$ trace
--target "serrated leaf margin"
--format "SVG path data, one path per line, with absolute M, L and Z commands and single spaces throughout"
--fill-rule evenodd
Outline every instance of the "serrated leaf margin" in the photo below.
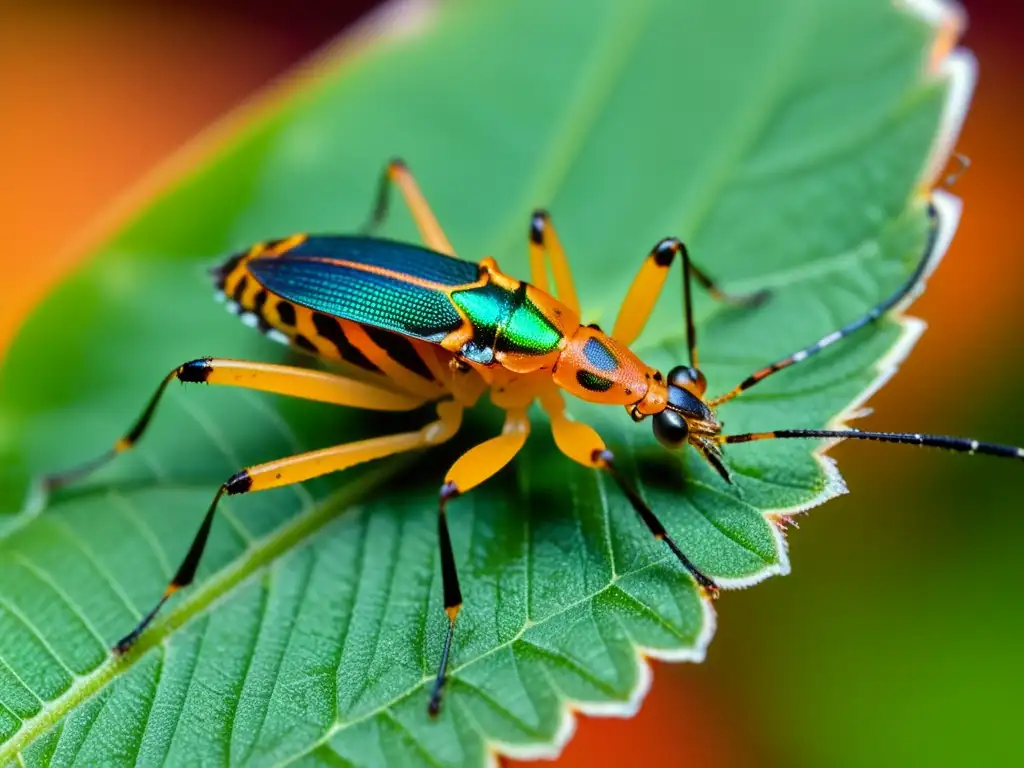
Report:
M 135 212 L 141 204 L 186 175 L 190 169 L 231 141 L 243 128 L 294 94 L 307 79 L 361 53 L 369 45 L 425 31 L 436 16 L 439 0 L 391 0 L 248 103 L 219 120 L 124 195 L 76 239 L 67 251 L 76 255 L 91 250 Z M 910 204 L 925 202 L 930 195 L 939 213 L 939 232 L 924 277 L 928 278 L 941 262 L 955 234 L 962 210 L 961 200 L 945 190 L 932 191 L 949 160 L 962 127 L 977 78 L 977 64 L 972 52 L 955 46 L 966 24 L 964 12 L 953 0 L 892 0 L 893 6 L 912 15 L 935 30 L 934 41 L 921 76 L 947 82 L 947 95 L 939 128 Z M 708 600 L 702 603 L 702 629 L 693 647 L 665 651 L 634 644 L 638 683 L 623 702 L 589 702 L 562 698 L 561 719 L 551 741 L 525 746 L 482 738 L 488 766 L 498 767 L 501 755 L 520 760 L 558 758 L 575 731 L 577 713 L 597 717 L 631 717 L 638 711 L 652 683 L 653 674 L 649 660 L 702 662 L 717 627 L 717 616 Z M 825 478 L 825 487 L 813 500 L 796 506 L 761 510 L 770 522 L 780 561 L 746 578 L 716 580 L 723 589 L 745 589 L 772 576 L 790 573 L 785 521 L 848 492 L 835 460 L 826 454 L 839 440 L 825 441 L 812 453 Z M 845 429 L 850 421 L 866 415 L 865 404 L 894 375 L 927 326 L 923 320 L 904 313 L 924 289 L 924 281 L 888 314 L 901 326 L 901 334 L 891 349 L 875 365 L 876 378 L 827 425 L 829 429 Z M 76 681 L 75 685 L 28 721 L 16 737 L 0 748 L 0 764 L 23 763 L 22 750 L 62 717 L 53 710 L 89 699 L 124 665 L 109 661 Z M 44 504 L 37 487 L 28 492 L 24 508 L 2 532 L 4 536 L 33 518 Z M 190 602 L 198 601 L 207 590 L 201 590 Z

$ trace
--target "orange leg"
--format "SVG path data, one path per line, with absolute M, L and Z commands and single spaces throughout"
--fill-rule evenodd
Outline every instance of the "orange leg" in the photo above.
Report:
M 705 594 L 713 598 L 717 596 L 717 585 L 691 562 L 668 533 L 663 524 L 637 492 L 626 481 L 615 466 L 614 456 L 594 429 L 588 425 L 573 421 L 565 414 L 561 394 L 554 388 L 541 394 L 541 404 L 550 419 L 553 436 L 558 449 L 567 456 L 582 465 L 607 472 L 620 488 L 641 519 L 658 541 L 664 541 L 683 566 L 693 577 Z
M 569 264 L 563 248 L 548 213 L 544 211 L 535 211 L 531 218 L 529 251 L 531 268 L 531 283 L 547 293 L 551 293 L 548 280 L 548 264 L 544 261 L 547 256 L 554 279 L 557 298 L 579 316 L 580 307 Z
M 706 274 L 691 262 L 685 245 L 676 238 L 668 238 L 661 241 L 651 250 L 630 287 L 624 300 L 611 335 L 620 342 L 628 346 L 633 344 L 644 328 L 661 292 L 670 267 L 678 254 L 682 256 L 685 318 L 690 362 L 690 366 L 696 369 L 699 365 L 696 338 L 692 311 L 691 276 L 696 278 L 714 299 L 741 306 L 754 306 L 762 302 L 768 294 L 764 291 L 742 296 L 733 296 L 722 292 Z
M 169 383 L 175 379 L 188 383 L 202 383 L 234 386 L 334 404 L 371 410 L 396 411 L 412 410 L 424 404 L 426 399 L 389 390 L 379 386 L 321 371 L 288 366 L 218 358 L 201 358 L 184 364 L 174 369 L 163 379 L 141 415 L 127 433 L 117 441 L 109 451 L 87 463 L 46 477 L 43 482 L 48 489 L 55 489 L 80 479 L 104 466 L 117 455 L 130 449 L 141 439 Z
M 402 160 L 396 159 L 389 162 L 381 176 L 376 195 L 375 204 L 369 220 L 363 228 L 364 233 L 371 234 L 386 220 L 389 209 L 389 188 L 391 184 L 397 185 L 409 209 L 426 247 L 449 256 L 455 256 L 455 252 L 422 193 L 412 173 Z
M 117 653 L 124 653 L 130 648 L 153 619 L 166 601 L 176 592 L 192 582 L 206 545 L 218 503 L 222 496 L 260 491 L 301 482 L 316 477 L 343 470 L 358 464 L 400 453 L 437 445 L 450 439 L 460 428 L 463 408 L 450 400 L 437 404 L 438 420 L 418 430 L 395 435 L 369 439 L 288 457 L 247 468 L 235 474 L 220 486 L 184 559 L 154 608 L 142 618 L 136 627 L 119 641 L 114 648 Z
M 428 711 L 434 717 L 439 711 L 456 619 L 462 605 L 462 597 L 447 524 L 446 505 L 449 500 L 470 490 L 491 477 L 510 462 L 526 443 L 530 425 L 525 408 L 508 409 L 502 434 L 470 449 L 457 460 L 446 475 L 440 494 L 438 525 L 445 610 L 449 623 L 441 660 L 429 702 Z

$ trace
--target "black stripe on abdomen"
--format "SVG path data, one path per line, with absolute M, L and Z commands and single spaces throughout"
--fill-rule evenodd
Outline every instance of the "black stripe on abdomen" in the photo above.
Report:
M 383 372 L 347 339 L 337 319 L 322 313 L 314 312 L 312 317 L 314 326 L 319 335 L 329 341 L 334 345 L 341 360 L 371 372 L 380 373 Z
M 373 326 L 361 325 L 373 343 L 379 347 L 395 362 L 415 374 L 430 381 L 435 381 L 434 376 L 416 350 L 413 344 L 405 337 Z

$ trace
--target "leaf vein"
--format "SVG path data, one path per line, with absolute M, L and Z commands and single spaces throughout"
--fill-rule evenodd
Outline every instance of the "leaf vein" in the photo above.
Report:
M 188 684 L 170 737 L 167 742 L 167 753 L 164 761 L 172 750 L 178 733 L 182 723 L 184 711 L 188 708 L 188 704 L 196 684 L 196 669 L 198 668 L 204 646 L 209 633 L 210 626 L 212 622 L 210 616 L 206 615 L 201 620 L 200 632 L 193 652 Z
M 38 640 L 43 649 L 67 672 L 73 682 L 78 676 L 64 661 L 60 654 L 56 651 L 43 634 L 41 630 L 12 603 L 0 593 L 0 607 L 4 610 Z
M 102 636 L 93 624 L 74 603 L 69 596 L 46 570 L 34 563 L 26 556 L 17 550 L 10 553 L 13 561 L 17 562 L 51 590 L 70 610 L 97 641 L 102 648 L 106 649 L 106 642 Z
M 443 768 L 442 764 L 434 758 L 418 739 L 417 740 L 413 734 L 405 724 L 400 721 L 391 710 L 386 710 L 381 714 L 407 736 L 407 740 L 413 747 L 416 752 L 425 760 L 427 764 L 439 768 Z
M 638 575 L 662 566 L 663 557 L 639 567 L 621 573 L 615 582 L 610 581 L 592 593 L 565 605 L 536 622 L 525 622 L 515 636 L 505 641 L 469 660 L 451 667 L 449 676 L 453 686 L 466 685 L 474 689 L 476 688 L 457 676 L 469 667 L 508 649 L 523 638 L 525 633 L 535 627 L 539 627 L 559 618 L 602 595 L 619 580 L 628 576 Z M 290 765 L 306 756 L 327 742 L 339 732 L 356 726 L 399 704 L 425 688 L 422 684 L 350 720 L 336 722 L 318 739 L 292 756 L 285 759 L 279 764 L 279 768 Z
M 22 687 L 26 693 L 37 701 L 40 706 L 36 709 L 42 708 L 43 700 L 21 676 L 16 671 L 4 657 L 0 656 L 0 663 L 8 672 Z M 24 722 L 25 718 L 19 717 L 18 719 Z
M 287 642 L 283 644 L 274 659 L 273 678 L 271 693 L 262 709 L 259 725 L 255 729 L 256 736 L 253 740 L 242 762 L 247 762 L 249 757 L 256 745 L 261 740 L 271 704 L 274 700 L 280 684 L 281 676 L 281 668 L 291 646 L 295 633 L 295 624 L 307 593 L 316 561 L 316 553 L 308 550 L 310 554 L 305 563 L 305 568 L 302 577 L 302 585 L 298 592 L 299 596 L 293 603 Z M 276 570 L 277 563 L 270 568 L 271 578 Z M 273 589 L 273 580 L 269 588 Z
M 116 509 L 120 510 L 125 519 L 139 532 L 153 553 L 165 579 L 170 579 L 173 573 L 165 552 L 152 528 L 145 520 L 134 503 L 122 493 L 112 488 L 107 496 L 113 501 Z
M 154 679 L 152 685 L 152 696 L 149 701 L 142 719 L 143 723 L 133 759 L 133 765 L 138 765 L 139 757 L 143 743 L 144 744 L 152 722 L 152 714 L 159 692 L 165 666 L 166 658 L 166 652 L 165 648 L 161 647 L 157 649 L 158 660 Z
M 380 613 L 380 620 L 377 625 L 373 643 L 373 650 L 366 666 L 366 673 L 360 676 L 362 684 L 358 690 L 351 698 L 352 703 L 351 707 L 355 708 L 368 689 L 371 677 L 369 673 L 374 666 L 378 658 L 380 649 L 380 643 L 385 627 L 385 617 L 392 602 L 398 569 L 399 557 L 402 540 L 401 532 L 405 529 L 406 521 L 405 516 L 400 516 L 398 523 L 398 535 L 394 536 L 388 564 L 387 587 Z
M 601 33 L 597 37 L 578 91 L 582 95 L 566 103 L 566 109 L 559 119 L 536 166 L 538 170 L 521 205 L 511 207 L 512 216 L 495 239 L 498 243 L 510 243 L 506 248 L 491 249 L 495 253 L 509 253 L 516 242 L 524 239 L 527 223 L 518 219 L 521 213 L 540 203 L 547 203 L 554 199 L 563 185 L 574 160 L 585 143 L 588 135 L 596 126 L 598 117 L 610 99 L 635 47 L 639 44 L 646 17 L 637 11 L 640 1 L 628 3 L 612 3 Z M 652 4 L 644 3 L 649 14 Z
M 108 585 L 112 591 L 121 601 L 133 616 L 138 620 L 143 615 L 129 597 L 113 574 L 107 567 L 78 536 L 66 521 L 58 517 L 50 517 L 48 521 L 71 545 L 81 553 L 94 569 Z
M 266 624 L 269 589 L 266 575 L 260 581 L 259 591 L 260 595 L 258 624 L 254 633 L 252 643 L 247 652 L 238 686 L 238 694 L 229 705 L 225 730 L 228 735 L 226 763 L 232 765 L 231 752 L 235 739 L 235 728 L 238 709 L 245 693 L 245 689 L 259 642 L 262 636 Z

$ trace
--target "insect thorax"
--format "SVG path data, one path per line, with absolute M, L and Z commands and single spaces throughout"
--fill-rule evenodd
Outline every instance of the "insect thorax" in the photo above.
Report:
M 475 365 L 484 366 L 497 365 L 517 373 L 527 373 L 552 366 L 565 343 L 566 326 L 572 327 L 577 324 L 571 312 L 555 299 L 525 283 L 496 274 L 485 285 L 451 291 L 451 300 L 466 318 L 467 328 L 461 333 L 453 335 L 444 345 Z
M 664 391 L 665 387 L 660 373 L 646 365 L 630 350 L 594 326 L 579 326 L 568 339 L 557 361 L 553 374 L 554 381 L 560 387 L 584 400 L 606 404 L 632 405 L 641 402 L 651 393 Z

